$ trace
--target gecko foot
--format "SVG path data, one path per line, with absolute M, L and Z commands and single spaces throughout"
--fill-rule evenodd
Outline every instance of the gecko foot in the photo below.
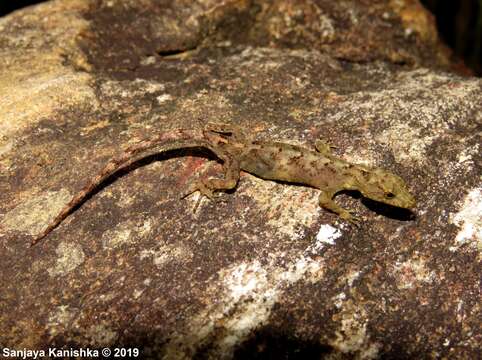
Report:
M 202 180 L 198 180 L 198 181 L 193 182 L 189 187 L 183 194 L 180 198 L 185 198 L 194 193 L 195 192 L 199 191 L 201 194 L 201 196 L 205 196 L 213 201 L 215 197 L 213 190 L 212 190 L 206 186 L 204 182 Z
M 322 139 L 317 139 L 315 142 L 315 149 L 320 153 L 326 155 L 331 155 L 331 150 L 333 149 L 337 149 L 337 147 L 335 146 L 333 146 L 326 141 Z
M 188 189 L 180 198 L 184 198 L 194 193 L 195 192 L 199 191 L 201 196 L 197 200 L 193 210 L 193 212 L 196 212 L 199 206 L 203 196 L 204 196 L 213 201 L 228 201 L 221 193 L 216 194 L 215 191 L 217 189 L 212 189 L 206 185 L 203 180 L 197 180 L 190 185 Z
M 342 219 L 357 227 L 359 227 L 361 223 L 361 219 L 353 215 L 355 213 L 353 212 L 352 212 L 344 210 L 345 211 L 340 212 L 339 215 Z

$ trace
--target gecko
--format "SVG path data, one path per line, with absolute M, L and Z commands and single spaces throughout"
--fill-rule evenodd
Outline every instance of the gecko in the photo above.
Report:
M 222 161 L 223 178 L 203 178 L 193 181 L 182 197 L 198 191 L 209 199 L 214 199 L 216 191 L 225 191 L 235 188 L 239 180 L 241 170 L 267 180 L 273 180 L 306 185 L 320 190 L 319 205 L 351 223 L 358 224 L 359 220 L 351 211 L 343 208 L 334 202 L 334 198 L 337 193 L 344 190 L 355 190 L 360 192 L 363 197 L 389 205 L 405 209 L 412 209 L 417 203 L 403 179 L 397 175 L 381 168 L 372 168 L 359 164 L 353 164 L 333 155 L 330 146 L 319 138 L 315 143 L 315 149 L 273 141 L 259 141 L 244 133 L 238 126 L 220 123 L 208 123 L 203 130 L 177 129 L 165 132 L 151 139 L 141 141 L 128 147 L 119 155 L 110 160 L 96 176 L 89 181 L 31 243 L 32 247 L 45 237 L 76 209 L 104 181 L 119 170 L 143 158 L 165 151 L 192 148 L 206 148 Z

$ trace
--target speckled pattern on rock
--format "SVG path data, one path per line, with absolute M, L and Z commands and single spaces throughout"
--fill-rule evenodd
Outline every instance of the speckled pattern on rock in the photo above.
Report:
M 261 0 L 201 1 L 57 0 L 21 10 L 0 20 L 0 345 L 9 349 L 86 348 L 120 345 L 140 347 L 144 358 L 186 359 L 191 358 L 440 358 L 463 359 L 480 357 L 480 287 L 482 251 L 482 191 L 481 164 L 482 80 L 456 75 L 445 48 L 438 42 L 433 21 L 416 0 L 339 1 Z M 198 212 L 192 212 L 198 197 L 178 198 L 192 177 L 217 173 L 220 168 L 208 151 L 170 152 L 142 160 L 103 184 L 99 190 L 36 247 L 28 248 L 29 241 L 107 161 L 127 145 L 170 128 L 202 126 L 207 121 L 233 122 L 261 138 L 311 146 L 320 136 L 336 147 L 335 153 L 350 161 L 386 168 L 404 177 L 418 201 L 415 220 L 401 215 L 396 209 L 345 194 L 338 196 L 339 203 L 356 210 L 364 219 L 361 228 L 352 228 L 318 207 L 316 189 L 268 181 L 243 173 L 237 189 L 222 196 L 222 202 L 201 201 Z

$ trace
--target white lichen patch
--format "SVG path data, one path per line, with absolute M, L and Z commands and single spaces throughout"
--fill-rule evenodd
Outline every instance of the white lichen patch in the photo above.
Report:
M 127 221 L 122 223 L 121 223 L 114 228 L 110 229 L 103 233 L 101 241 L 104 249 L 113 249 L 123 245 L 135 243 L 135 238 L 134 234 L 135 224 L 131 221 Z
M 351 301 L 342 302 L 342 310 L 337 316 L 340 321 L 340 328 L 336 331 L 336 335 L 335 339 L 330 340 L 329 344 L 339 351 L 343 353 L 357 354 L 359 359 L 373 359 L 378 358 L 380 344 L 371 341 L 367 329 L 368 320 L 366 311 L 362 306 L 358 307 Z
M 0 157 L 2 157 L 13 149 L 15 144 L 15 140 L 13 139 L 8 139 L 7 137 L 1 136 L 0 137 Z M 6 163 L 6 159 L 2 159 L 1 161 L 0 159 L 0 166 L 4 163 Z
M 169 94 L 161 94 L 163 95 L 159 95 L 156 99 L 160 105 L 161 104 L 162 104 L 169 101 L 173 100 L 173 97 Z
M 319 24 L 320 28 L 319 31 L 321 32 L 322 40 L 323 42 L 328 43 L 334 40 L 336 36 L 336 32 L 331 18 L 325 15 L 321 15 L 319 18 Z
M 475 158 L 479 153 L 480 155 L 480 143 L 479 145 L 478 143 L 473 146 L 470 147 L 466 146 L 459 154 L 457 159 L 459 164 L 461 164 L 467 168 L 469 171 L 475 164 L 474 156 Z
M 118 192 L 117 194 L 118 198 L 116 201 L 116 205 L 124 209 L 128 209 L 130 207 L 134 204 L 136 198 L 136 194 L 132 192 L 130 187 L 121 187 Z M 113 194 L 108 191 L 105 191 L 106 195 L 106 196 L 113 197 Z
M 157 92 L 164 91 L 165 89 L 165 84 L 145 79 L 138 78 L 133 82 L 138 86 L 139 86 L 144 93 L 152 94 Z M 153 59 L 155 63 L 155 57 L 149 57 L 144 60 L 146 60 L 145 64 L 149 64 L 149 59 Z
M 149 218 L 143 222 L 141 226 L 137 228 L 138 233 L 141 237 L 145 237 L 151 233 L 153 229 L 153 225 L 154 223 L 153 219 Z
M 362 272 L 363 271 L 357 270 L 352 270 L 354 271 L 350 271 L 341 278 L 341 281 L 345 282 L 350 288 L 353 285 L 354 281 L 358 279 L 360 276 Z
M 261 265 L 259 261 L 255 261 L 251 263 L 242 263 L 229 269 L 220 271 L 220 275 L 223 279 L 228 296 L 233 300 L 237 302 L 242 298 L 252 293 L 257 290 L 266 288 L 268 281 L 268 273 Z
M 194 256 L 191 250 L 181 244 L 164 244 L 155 249 L 150 249 L 141 251 L 140 255 L 140 259 L 152 258 L 153 263 L 160 269 L 161 269 L 167 264 L 172 261 L 185 262 L 189 261 Z
M 206 340 L 217 336 L 215 348 L 212 353 L 213 358 L 228 358 L 232 356 L 232 352 L 236 345 L 240 344 L 255 329 L 268 321 L 272 309 L 286 288 L 302 279 L 306 281 L 321 279 L 323 271 L 323 266 L 320 262 L 301 256 L 286 267 L 275 266 L 276 258 L 283 255 L 279 254 L 270 260 L 269 264 L 263 266 L 258 260 L 248 263 L 241 263 L 220 271 L 215 280 L 206 283 L 222 284 L 222 293 L 214 286 L 206 292 L 212 293 L 217 301 L 210 301 L 208 306 L 190 321 L 190 327 L 187 331 L 173 338 L 167 346 L 167 358 L 188 358 L 191 353 Z M 222 330 L 219 334 L 220 326 Z
M 54 267 L 48 269 L 49 275 L 53 277 L 58 276 L 64 276 L 71 272 L 84 262 L 85 256 L 82 248 L 79 244 L 68 242 L 61 242 L 56 250 L 57 258 Z
M 331 245 L 330 246 L 335 244 L 335 240 L 342 236 L 342 234 L 340 230 L 328 224 L 322 224 L 315 238 L 315 242 L 311 246 L 307 248 L 306 252 L 313 254 L 318 254 L 322 252 L 326 245 Z
M 123 245 L 133 244 L 135 242 L 140 238 L 145 238 L 153 231 L 153 221 L 151 218 L 143 219 L 135 219 L 135 218 L 119 224 L 114 228 L 104 232 L 101 239 L 104 249 L 112 249 L 117 248 Z
M 25 74 L 26 70 L 16 71 L 13 67 L 10 72 L 8 68 L 0 73 L 0 110 L 0 137 L 13 138 L 16 133 L 22 131 L 52 114 L 56 109 L 73 107 L 78 104 L 89 103 L 92 108 L 96 108 L 98 104 L 94 92 L 88 84 L 91 80 L 90 76 L 83 72 L 72 73 L 67 69 L 60 66 L 54 71 L 50 68 L 43 68 L 41 58 L 37 57 L 35 66 L 39 67 L 35 73 Z M 45 57 L 46 62 L 52 65 L 59 59 L 52 55 L 39 55 Z
M 280 278 L 284 281 L 290 284 L 294 283 L 302 279 L 306 282 L 312 283 L 313 284 L 321 280 L 324 275 L 324 269 L 321 262 L 304 256 L 300 256 L 293 265 L 291 265 L 288 271 L 283 272 Z M 305 249 L 304 254 L 308 253 Z
M 394 152 L 397 162 L 402 162 L 412 160 L 423 161 L 426 153 L 426 149 L 433 141 L 437 137 L 434 135 L 427 135 L 422 137 L 419 135 L 420 129 L 417 129 L 405 123 L 397 123 L 377 136 L 376 140 L 383 144 L 390 146 Z M 405 140 L 410 139 L 410 142 Z
M 397 162 L 413 161 L 423 165 L 427 155 L 427 151 L 436 139 L 444 138 L 452 131 L 451 126 L 466 119 L 472 113 L 476 103 L 475 99 L 480 91 L 480 82 L 476 80 L 468 80 L 456 84 L 450 76 L 421 69 L 412 71 L 402 72 L 398 75 L 393 88 L 383 87 L 381 91 L 362 92 L 347 100 L 344 104 L 351 114 L 355 113 L 367 123 L 375 122 L 379 124 L 386 123 L 383 129 L 374 139 L 390 148 Z M 342 121 L 349 116 L 343 110 L 331 116 L 330 121 L 335 122 Z M 454 114 L 451 118 L 447 120 L 447 113 Z
M 103 82 L 100 88 L 105 97 L 111 97 L 111 101 L 114 101 L 118 106 L 122 106 L 122 103 L 117 98 L 122 98 L 126 100 L 131 99 L 138 97 L 143 96 L 147 93 L 152 94 L 164 91 L 166 85 L 154 81 L 150 81 L 143 79 L 137 79 L 134 81 L 123 81 L 109 80 Z
M 462 246 L 466 244 L 471 248 L 480 252 L 482 251 L 482 188 L 476 188 L 469 191 L 459 212 L 450 215 L 450 222 L 460 228 L 460 229 L 455 238 L 455 242 L 449 249 L 452 251 L 456 251 Z
M 192 258 L 193 254 L 192 254 L 191 250 L 183 246 L 175 245 L 164 245 L 159 248 L 155 253 L 153 257 L 153 262 L 158 268 L 162 268 L 164 265 L 170 261 L 177 260 L 177 261 L 186 260 Z
M 33 235 L 40 233 L 54 218 L 71 199 L 71 195 L 67 190 L 63 189 L 56 192 L 47 192 L 27 200 L 21 203 L 5 214 L 3 218 L 0 222 L 0 225 L 7 230 L 19 231 Z
M 377 154 L 373 152 L 373 151 L 366 147 L 362 147 L 356 146 L 358 147 L 348 145 L 342 155 L 340 153 L 340 157 L 347 161 L 351 163 L 368 166 L 369 167 L 377 167 Z
M 342 292 L 336 295 L 337 296 L 332 297 L 332 301 L 335 307 L 338 309 L 342 308 L 343 304 L 347 297 L 345 292 Z
M 398 289 L 408 289 L 417 287 L 432 283 L 436 278 L 436 274 L 432 271 L 428 269 L 426 265 L 424 260 L 420 258 L 414 259 L 409 259 L 403 262 L 396 262 L 393 267 L 392 274 L 396 278 Z
M 304 236 L 303 228 L 309 227 L 319 218 L 320 208 L 318 202 L 318 194 L 317 190 L 306 187 L 298 186 L 290 186 L 260 179 L 250 175 L 246 175 L 243 179 L 245 183 L 249 178 L 250 186 L 242 186 L 242 191 L 253 200 L 257 202 L 256 209 L 267 218 L 267 224 L 275 229 L 276 232 L 290 237 L 294 240 L 299 239 Z
M 204 118 L 208 119 L 212 118 L 217 122 L 229 122 L 233 115 L 232 110 L 233 106 L 230 100 L 221 92 L 209 91 L 202 90 L 190 97 L 177 99 L 177 109 L 189 109 L 189 114 L 185 114 L 189 119 Z M 193 127 L 193 120 L 190 123 L 185 126 Z M 220 119 L 219 116 L 220 113 L 224 114 L 224 118 Z
M 140 64 L 144 66 L 152 65 L 156 63 L 157 62 L 157 58 L 154 56 L 148 56 L 142 59 L 141 58 Z
M 92 345 L 101 346 L 105 346 L 113 343 L 117 337 L 117 333 L 110 328 L 108 323 L 103 321 L 91 326 L 83 335 L 90 339 Z
M 292 109 L 289 113 L 288 115 L 293 119 L 298 122 L 301 123 L 307 118 L 315 116 L 318 113 L 314 110 L 309 108 L 308 109 L 302 108 L 297 107 L 299 106 L 294 105 Z M 296 83 L 296 86 L 301 86 L 305 85 L 305 83 L 301 83 L 297 81 L 293 80 L 292 83 Z M 294 87 L 295 85 L 291 85 L 291 87 Z
M 68 327 L 75 317 L 76 313 L 70 310 L 68 305 L 60 305 L 55 308 L 53 312 L 49 316 L 47 326 L 50 336 L 55 336 L 58 334 L 63 332 Z
M 134 290 L 132 295 L 135 300 L 136 298 L 136 300 L 140 298 L 144 291 L 144 289 L 136 289 Z
M 108 119 L 94 119 L 94 120 L 90 122 L 87 126 L 81 128 L 79 133 L 83 136 L 87 135 L 92 132 L 96 130 L 105 128 L 111 125 L 110 120 Z

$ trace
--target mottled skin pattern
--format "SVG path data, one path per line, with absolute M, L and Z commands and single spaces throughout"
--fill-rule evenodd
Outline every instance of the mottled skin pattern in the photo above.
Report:
M 350 212 L 336 204 L 333 199 L 336 193 L 343 190 L 357 190 L 366 198 L 402 208 L 409 209 L 415 206 L 415 200 L 408 190 L 406 184 L 399 176 L 379 168 L 371 169 L 365 166 L 352 164 L 332 155 L 329 146 L 319 139 L 315 145 L 316 151 L 299 146 L 276 142 L 256 141 L 244 136 L 242 131 L 233 125 L 209 123 L 203 131 L 177 129 L 163 134 L 153 139 L 140 142 L 127 148 L 121 155 L 111 160 L 96 177 L 90 180 L 84 188 L 72 199 L 43 232 L 32 241 L 33 246 L 55 228 L 96 188 L 105 180 L 120 169 L 141 159 L 162 151 L 185 148 L 207 148 L 223 161 L 224 179 L 202 179 L 193 183 L 185 196 L 197 190 L 212 200 L 215 191 L 232 189 L 237 185 L 241 169 L 264 179 L 283 181 L 307 185 L 321 190 L 319 205 L 337 214 L 342 218 L 353 223 L 358 221 Z

